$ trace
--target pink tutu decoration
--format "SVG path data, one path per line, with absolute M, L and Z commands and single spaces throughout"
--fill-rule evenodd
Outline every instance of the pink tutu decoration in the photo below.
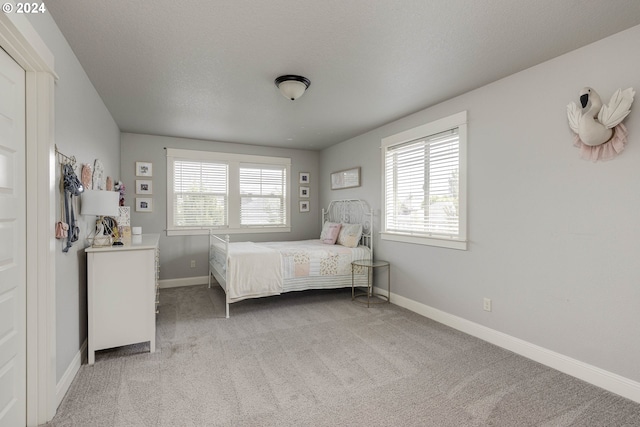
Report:
M 614 129 L 614 134 L 610 140 L 602 144 L 595 146 L 588 146 L 581 141 L 578 135 L 575 136 L 573 145 L 580 148 L 580 156 L 582 159 L 589 160 L 596 162 L 599 160 L 605 161 L 613 158 L 623 151 L 627 142 L 627 136 L 628 132 L 624 124 L 620 123 Z

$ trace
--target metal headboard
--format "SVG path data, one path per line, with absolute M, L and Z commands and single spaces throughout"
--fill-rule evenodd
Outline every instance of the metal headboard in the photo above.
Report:
M 363 229 L 362 236 L 359 243 L 369 248 L 371 252 L 371 257 L 373 260 L 373 214 L 367 202 L 359 199 L 347 199 L 345 200 L 335 200 L 330 202 L 327 209 L 322 208 L 322 225 L 326 222 L 332 222 L 354 224 L 362 224 Z

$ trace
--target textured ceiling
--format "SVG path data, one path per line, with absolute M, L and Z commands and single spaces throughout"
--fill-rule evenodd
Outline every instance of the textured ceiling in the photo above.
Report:
M 162 0 L 130 1 L 50 0 L 45 3 L 121 130 L 131 132 L 283 147 L 321 149 L 628 28 L 640 23 L 640 0 L 330 0 Z M 272 81 L 281 74 L 301 74 L 311 80 L 311 86 L 301 98 L 292 102 L 280 95 Z

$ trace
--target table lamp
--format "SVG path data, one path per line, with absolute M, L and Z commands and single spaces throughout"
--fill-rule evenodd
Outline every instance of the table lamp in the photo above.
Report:
M 92 240 L 92 247 L 102 247 L 111 246 L 112 242 L 112 236 L 114 231 L 111 226 L 116 220 L 105 221 L 105 217 L 117 217 L 119 214 L 119 193 L 114 191 L 94 190 L 85 190 L 82 194 L 81 198 L 82 202 L 81 211 L 81 215 L 94 215 L 99 217 L 96 221 L 96 226 Z M 88 239 L 91 239 L 91 234 Z

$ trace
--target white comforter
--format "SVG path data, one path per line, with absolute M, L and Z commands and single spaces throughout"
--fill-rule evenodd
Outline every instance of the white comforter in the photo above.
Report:
M 228 287 L 227 292 L 230 302 L 239 301 L 245 299 L 282 294 L 283 284 L 281 254 L 277 250 L 250 242 L 238 242 L 229 246 L 229 264 L 227 268 L 227 283 L 233 285 Z

